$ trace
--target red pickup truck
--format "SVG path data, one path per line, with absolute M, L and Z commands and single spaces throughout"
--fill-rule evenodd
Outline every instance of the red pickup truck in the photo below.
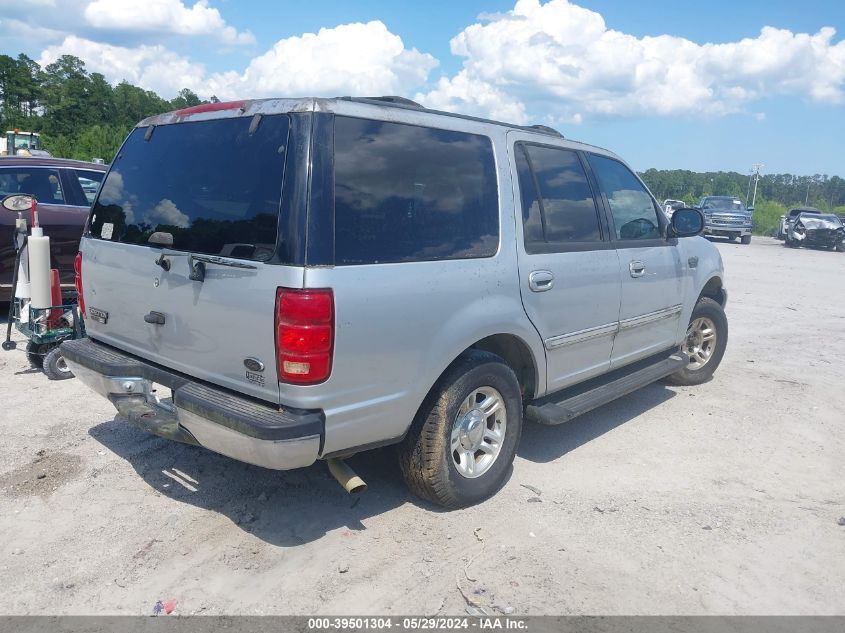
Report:
M 0 157 L 0 199 L 10 194 L 23 193 L 34 195 L 38 199 L 39 221 L 50 238 L 52 267 L 59 269 L 62 286 L 73 287 L 74 280 L 73 262 L 91 205 L 107 169 L 105 165 L 65 159 L 33 157 Z M 15 255 L 13 236 L 16 214 L 0 209 L 0 288 L 11 288 Z M 0 292 L 0 301 L 6 301 L 5 292 Z

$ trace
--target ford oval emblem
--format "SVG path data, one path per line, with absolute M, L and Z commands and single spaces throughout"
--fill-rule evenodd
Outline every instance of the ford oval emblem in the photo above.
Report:
M 264 363 L 259 360 L 255 358 L 246 358 L 243 362 L 246 368 L 251 371 L 258 372 L 262 372 L 265 367 Z

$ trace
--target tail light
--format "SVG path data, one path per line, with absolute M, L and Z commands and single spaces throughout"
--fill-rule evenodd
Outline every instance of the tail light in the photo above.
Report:
M 75 257 L 74 263 L 75 285 L 80 313 L 83 317 L 85 314 L 85 306 L 83 293 L 82 272 L 82 253 L 78 252 Z
M 276 332 L 277 368 L 279 381 L 298 384 L 315 384 L 326 380 L 330 376 L 334 338 L 334 305 L 332 289 L 298 289 L 278 288 L 276 296 L 275 326 Z

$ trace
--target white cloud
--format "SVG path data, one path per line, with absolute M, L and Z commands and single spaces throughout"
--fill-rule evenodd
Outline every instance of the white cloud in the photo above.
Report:
M 183 87 L 193 88 L 202 85 L 202 80 L 205 70 L 201 64 L 197 64 L 159 45 L 131 48 L 109 45 L 69 35 L 60 44 L 51 46 L 44 50 L 37 61 L 43 67 L 65 54 L 77 56 L 84 61 L 88 71 L 102 73 L 109 82 L 116 83 L 125 79 L 131 83 L 156 92 L 166 98 L 171 98 Z
M 227 43 L 240 44 L 251 44 L 255 42 L 254 36 L 249 32 L 238 32 L 234 27 L 227 25 L 217 9 L 209 7 L 207 0 L 199 0 L 189 8 L 180 0 L 145 0 L 141 3 L 137 0 L 93 0 L 84 10 L 84 17 L 91 26 L 104 29 L 151 32 L 171 32 L 176 34 L 214 36 Z
M 43 66 L 54 61 L 62 54 L 70 54 L 81 58 L 90 72 L 101 72 L 112 84 L 124 79 L 169 99 L 185 86 L 205 98 L 214 95 L 221 99 L 280 96 L 409 94 L 424 83 L 437 62 L 432 56 L 405 47 L 400 37 L 390 32 L 382 22 L 348 24 L 278 41 L 270 50 L 252 60 L 243 72 L 232 71 L 207 75 L 204 67 L 159 45 L 130 48 L 105 44 L 69 35 L 61 44 L 46 48 L 38 61 Z
M 400 37 L 390 32 L 381 21 L 373 21 L 366 23 L 355 23 L 320 29 L 318 33 L 309 33 L 280 40 L 268 51 L 252 60 L 243 73 L 231 72 L 211 75 L 205 88 L 223 98 L 242 96 L 316 95 L 365 94 L 406 94 L 425 82 L 429 73 L 438 63 L 432 56 L 405 47 Z
M 835 30 L 827 26 L 812 36 L 764 26 L 759 36 L 725 44 L 701 44 L 669 35 L 640 38 L 607 28 L 601 15 L 563 0 L 519 0 L 510 12 L 484 16 L 488 22 L 472 24 L 450 41 L 452 53 L 464 58 L 463 68 L 454 77 L 441 79 L 433 89 L 416 97 L 430 107 L 496 116 L 513 112 L 508 118 L 524 123 L 527 112 L 560 121 L 576 122 L 590 116 L 617 116 L 693 114 L 720 115 L 743 110 L 746 105 L 761 97 L 780 94 L 804 96 L 812 100 L 837 103 L 845 101 L 845 41 L 833 42 Z
M 182 228 L 187 228 L 190 224 L 190 217 L 184 213 L 180 211 L 172 200 L 165 198 L 160 201 L 153 209 L 145 214 L 144 221 L 151 225 L 161 224 L 174 226 Z

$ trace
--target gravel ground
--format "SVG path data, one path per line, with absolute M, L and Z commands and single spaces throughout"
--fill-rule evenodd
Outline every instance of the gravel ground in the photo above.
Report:
M 730 340 L 722 366 L 710 384 L 686 388 L 655 384 L 560 427 L 526 426 L 511 477 L 495 498 L 469 509 L 446 513 L 410 497 L 402 484 L 389 449 L 360 455 L 350 461 L 370 486 L 364 496 L 349 498 L 319 463 L 307 469 L 279 474 L 144 434 L 115 419 L 113 407 L 76 381 L 53 382 L 29 367 L 24 352 L 0 352 L 0 575 L 0 614 L 150 614 L 157 600 L 176 599 L 176 614 L 464 614 L 469 604 L 521 614 L 845 614 L 845 489 L 842 479 L 845 456 L 845 254 L 787 249 L 772 239 L 756 238 L 751 246 L 719 243 L 728 272 Z

